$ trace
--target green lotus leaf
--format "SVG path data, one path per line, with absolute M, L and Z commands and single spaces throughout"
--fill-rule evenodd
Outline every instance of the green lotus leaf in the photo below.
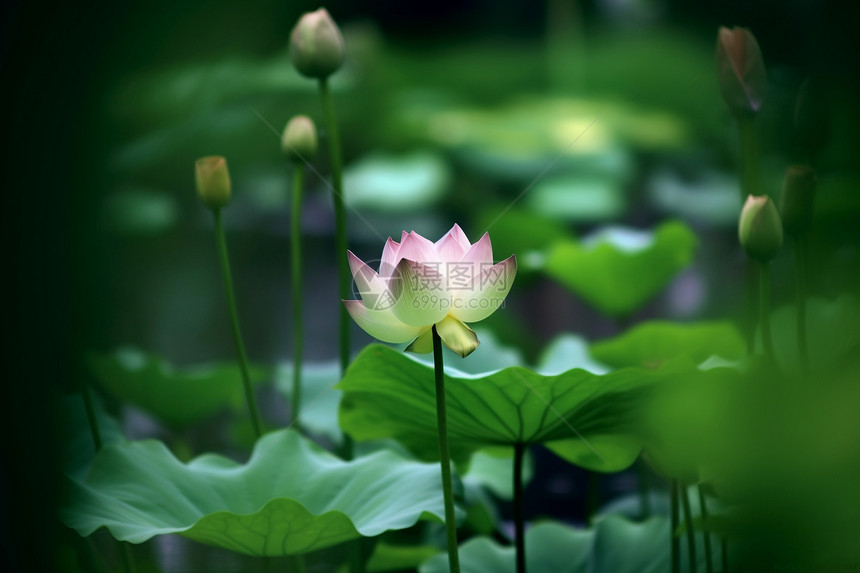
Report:
M 531 573 L 657 573 L 668 571 L 670 566 L 670 540 L 668 519 L 657 515 L 642 523 L 634 523 L 620 516 L 608 516 L 587 531 L 552 522 L 539 523 L 529 528 L 525 536 L 527 570 Z M 466 542 L 460 548 L 461 573 L 515 573 L 515 548 L 502 545 L 486 537 L 479 537 Z M 419 573 L 444 573 L 449 571 L 446 554 L 438 554 L 421 565 Z M 686 564 L 686 548 L 682 547 L 682 564 Z
M 342 443 L 342 433 L 338 425 L 338 404 L 342 393 L 334 388 L 340 379 L 340 365 L 338 361 L 304 364 L 302 370 L 302 400 L 300 416 L 300 423 L 303 428 L 313 434 L 326 437 L 336 444 Z M 275 372 L 275 387 L 284 396 L 287 401 L 291 401 L 293 389 L 293 366 L 290 362 L 277 365 Z
M 550 377 L 519 367 L 512 367 L 480 375 L 467 375 L 450 368 L 446 374 L 446 386 L 449 440 L 452 456 L 459 463 L 465 462 L 474 451 L 491 446 L 512 446 L 517 443 L 533 444 L 544 443 L 556 447 L 569 462 L 600 471 L 617 471 L 629 465 L 640 450 L 635 440 L 623 438 L 634 435 L 637 410 L 667 367 L 659 370 L 630 368 L 600 375 L 576 368 Z M 437 460 L 434 368 L 386 346 L 370 345 L 355 359 L 338 387 L 343 393 L 340 410 L 340 427 L 358 441 L 395 438 L 421 459 Z M 598 439 L 614 446 L 605 452 L 588 445 Z M 559 442 L 581 442 L 584 447 L 560 447 Z
M 625 317 L 639 309 L 667 285 L 679 271 L 691 263 L 697 244 L 696 235 L 682 222 L 671 221 L 662 224 L 654 232 L 642 232 L 618 228 L 608 228 L 579 242 L 561 241 L 550 248 L 543 262 L 545 273 L 579 295 L 598 310 L 612 317 Z
M 293 430 L 281 430 L 261 437 L 249 461 L 244 466 L 220 455 L 204 455 L 187 464 L 180 463 L 161 442 L 151 440 L 110 444 L 101 450 L 83 480 L 68 478 L 69 496 L 60 513 L 63 522 L 84 537 L 105 526 L 115 538 L 139 544 L 157 535 L 177 533 L 200 542 L 253 556 L 280 556 L 313 551 L 362 536 L 376 536 L 385 531 L 410 527 L 420 519 L 437 519 L 444 514 L 438 464 L 424 464 L 405 460 L 390 452 L 380 452 L 346 463 L 306 440 Z
M 681 324 L 665 321 L 650 321 L 639 324 L 616 337 L 593 343 L 590 348 L 591 355 L 599 361 L 614 367 L 637 366 L 653 367 L 679 356 L 687 356 L 696 363 L 700 363 L 715 355 L 727 360 L 737 360 L 746 355 L 746 349 L 744 339 L 732 323 L 720 321 Z
M 244 397 L 239 368 L 236 363 L 221 363 L 180 368 L 175 367 L 164 360 L 136 349 L 122 348 L 111 354 L 92 354 L 89 358 L 89 366 L 100 385 L 117 399 L 131 403 L 145 410 L 166 423 L 175 427 L 184 427 L 192 425 L 230 405 L 242 405 Z M 266 367 L 252 365 L 249 372 L 253 383 L 263 381 L 271 375 L 271 370 Z
M 449 188 L 452 177 L 450 168 L 439 155 L 428 151 L 419 151 L 400 156 L 375 153 L 366 156 L 349 165 L 344 172 L 345 186 L 352 190 L 345 198 L 347 205 L 357 208 L 389 212 L 413 211 L 427 208 L 438 202 Z

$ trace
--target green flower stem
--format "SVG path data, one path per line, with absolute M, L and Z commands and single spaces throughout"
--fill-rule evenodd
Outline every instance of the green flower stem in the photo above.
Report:
M 670 496 L 671 508 L 670 529 L 671 551 L 671 573 L 680 573 L 680 540 L 676 533 L 680 522 L 679 509 L 679 488 L 677 480 L 670 480 Z
M 260 416 L 250 379 L 248 363 L 240 328 L 227 247 L 220 209 L 213 209 L 216 239 L 221 265 L 226 294 L 230 315 L 232 335 L 239 363 L 244 391 L 255 435 L 259 438 L 262 434 Z
M 700 483 L 697 487 L 700 509 L 702 520 L 705 527 L 704 534 L 704 543 L 705 559 L 706 573 L 713 573 L 711 537 L 708 527 L 708 513 L 705 493 L 701 484 Z
M 302 257 L 301 234 L 301 218 L 304 172 L 303 165 L 299 162 L 293 162 L 293 173 L 291 223 L 291 254 L 293 318 L 293 381 L 292 402 L 291 406 L 292 416 L 291 422 L 298 427 L 301 408 L 302 388 L 303 322 Z
M 651 516 L 650 497 L 650 478 L 647 467 L 642 458 L 640 457 L 635 466 L 637 475 L 637 486 L 640 508 L 640 518 L 644 520 Z
M 437 427 L 444 501 L 446 534 L 450 573 L 460 573 L 460 568 L 458 550 L 456 524 L 456 517 L 454 507 L 451 465 L 447 428 L 446 399 L 444 381 L 444 370 L 441 340 L 434 325 L 432 329 L 436 389 Z
M 799 360 L 803 374 L 808 375 L 810 369 L 807 336 L 806 314 L 807 280 L 806 262 L 807 254 L 807 246 L 805 237 L 801 235 L 795 238 L 794 246 L 796 285 L 796 330 Z
M 81 381 L 80 388 L 84 404 L 86 416 L 89 424 L 95 450 L 97 453 L 102 447 L 103 443 L 100 429 L 96 415 L 89 386 L 86 382 Z
M 526 449 L 526 445 L 522 443 L 516 443 L 514 446 L 513 490 L 514 494 L 513 509 L 515 528 L 516 560 L 516 569 L 517 573 L 525 573 L 526 569 L 524 508 L 523 497 L 523 460 Z
M 738 119 L 738 125 L 740 140 L 741 162 L 741 182 L 742 204 L 748 195 L 762 195 L 758 141 L 755 129 L 754 118 Z
M 689 572 L 696 573 L 697 568 L 696 549 L 695 529 L 692 517 L 691 505 L 689 499 L 687 487 L 679 484 L 679 494 L 684 515 L 688 544 L 688 550 Z
M 336 246 L 338 273 L 339 299 L 344 300 L 349 299 L 351 278 L 347 256 L 346 211 L 343 194 L 342 173 L 342 159 L 340 143 L 333 102 L 327 79 L 322 77 L 319 81 L 319 89 L 324 111 L 331 166 L 336 230 Z M 339 304 L 340 309 L 339 326 L 339 355 L 342 375 L 349 364 L 349 348 L 350 318 L 344 304 Z
M 759 281 L 760 293 L 759 299 L 760 325 L 762 345 L 765 356 L 771 361 L 775 362 L 775 356 L 771 334 L 770 319 L 770 269 L 768 263 L 760 263 Z

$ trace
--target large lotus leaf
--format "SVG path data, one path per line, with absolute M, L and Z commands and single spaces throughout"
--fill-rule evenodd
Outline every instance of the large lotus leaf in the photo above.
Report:
M 524 200 L 525 205 L 531 210 L 547 219 L 560 221 L 583 222 L 605 221 L 620 218 L 626 207 L 626 198 L 624 192 L 625 181 L 611 174 L 592 175 L 571 174 L 544 178 L 536 183 Z
M 561 448 L 569 461 L 595 470 L 616 471 L 628 466 L 639 448 L 631 440 L 624 452 L 619 452 L 618 439 L 633 434 L 637 410 L 663 371 L 630 368 L 600 375 L 576 368 L 555 376 L 545 376 L 520 367 L 511 367 L 482 375 L 467 375 L 452 369 L 445 375 L 450 448 L 455 461 L 465 462 L 474 451 L 490 446 L 511 446 L 517 443 L 583 442 L 584 450 L 575 447 Z M 370 345 L 355 359 L 338 387 L 344 392 L 340 412 L 340 423 L 343 430 L 359 441 L 394 437 L 422 459 L 437 459 L 435 388 L 433 368 L 393 349 L 380 345 Z M 598 439 L 610 440 L 614 447 L 604 452 L 594 450 L 587 445 Z
M 681 356 L 686 356 L 698 364 L 715 355 L 728 360 L 741 359 L 746 353 L 745 342 L 735 326 L 728 322 L 675 323 L 664 321 L 650 321 L 639 324 L 617 337 L 593 343 L 590 348 L 591 355 L 596 359 L 614 367 L 637 366 L 655 367 L 668 360 Z
M 101 386 L 117 398 L 132 403 L 167 423 L 179 427 L 191 425 L 217 412 L 228 405 L 241 405 L 244 397 L 239 368 L 236 363 L 224 363 L 178 368 L 159 358 L 131 348 L 122 348 L 111 354 L 92 354 L 89 359 L 91 370 Z M 250 371 L 252 382 L 261 382 L 272 374 L 269 368 L 252 365 Z
M 811 297 L 807 300 L 807 341 L 811 368 L 819 369 L 834 365 L 838 360 L 857 352 L 860 342 L 860 305 L 854 297 L 844 294 L 833 300 Z M 771 314 L 771 328 L 775 352 L 779 363 L 786 369 L 795 369 L 799 368 L 796 332 L 796 309 L 793 305 L 780 308 Z
M 419 519 L 443 515 L 441 483 L 438 465 L 407 461 L 390 452 L 380 452 L 346 463 L 316 446 L 291 429 L 267 434 L 258 442 L 248 463 L 241 465 L 220 455 L 204 455 L 187 464 L 180 463 L 160 441 L 114 443 L 102 449 L 83 480 L 69 479 L 70 496 L 61 511 L 62 520 L 84 537 L 105 526 L 117 539 L 139 544 L 157 535 L 177 533 L 201 542 L 250 555 L 278 556 L 308 552 L 362 536 L 374 536 L 387 531 L 412 527 Z
M 530 573 L 663 573 L 670 567 L 670 548 L 669 521 L 664 517 L 653 517 L 642 523 L 633 523 L 620 516 L 609 516 L 587 530 L 576 529 L 565 525 L 550 522 L 537 524 L 528 529 L 525 536 L 527 569 Z M 461 573 L 515 573 L 515 548 L 508 546 L 503 547 L 487 537 L 479 537 L 463 544 L 460 548 Z M 419 573 L 443 573 L 449 571 L 446 554 L 438 554 L 419 567 Z M 682 564 L 686 564 L 686 548 L 682 547 Z
M 376 153 L 366 156 L 349 165 L 344 172 L 345 186 L 350 190 L 345 199 L 348 205 L 356 208 L 390 212 L 412 211 L 427 208 L 439 201 L 450 186 L 451 176 L 450 169 L 441 156 L 428 151 L 421 151 L 399 156 Z
M 60 465 L 65 473 L 77 476 L 82 475 L 96 454 L 93 434 L 87 414 L 83 398 L 80 393 L 64 397 L 57 407 L 60 421 L 62 447 Z M 101 400 L 96 393 L 90 392 L 93 405 L 93 412 L 102 444 L 107 444 L 126 440 L 118 422 L 104 410 Z
M 302 427 L 313 434 L 326 437 L 336 444 L 340 444 L 342 440 L 342 433 L 338 425 L 338 404 L 342 393 L 334 388 L 340 379 L 340 366 L 338 360 L 328 362 L 304 364 L 302 370 L 302 401 L 300 415 L 300 423 Z M 293 386 L 293 363 L 282 363 L 275 369 L 275 387 L 290 402 L 292 398 Z
M 696 235 L 685 225 L 675 220 L 661 224 L 654 232 L 644 232 L 621 228 L 606 228 L 580 242 L 561 241 L 548 250 L 544 264 L 545 271 L 562 284 L 575 292 L 600 311 L 614 317 L 625 317 L 636 311 L 666 286 L 675 275 L 692 261 L 697 243 Z

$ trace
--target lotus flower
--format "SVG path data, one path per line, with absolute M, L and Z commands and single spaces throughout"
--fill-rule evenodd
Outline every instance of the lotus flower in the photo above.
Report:
M 383 250 L 378 273 L 349 251 L 349 264 L 362 300 L 343 300 L 349 313 L 362 329 L 375 338 L 390 343 L 412 342 L 406 350 L 421 353 L 432 353 L 432 329 L 434 325 L 442 341 L 463 358 L 476 349 L 479 344 L 476 333 L 465 324 L 484 320 L 503 304 L 516 274 L 516 260 L 514 255 L 494 265 L 489 233 L 485 233 L 477 243 L 471 244 L 461 228 L 455 224 L 443 237 L 434 243 L 414 232 L 403 232 L 399 243 L 389 237 Z

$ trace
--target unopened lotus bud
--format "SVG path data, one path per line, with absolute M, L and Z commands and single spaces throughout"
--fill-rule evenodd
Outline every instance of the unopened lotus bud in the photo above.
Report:
M 322 8 L 315 11 L 303 14 L 291 32 L 290 51 L 290 57 L 297 70 L 304 76 L 317 79 L 326 78 L 340 68 L 344 59 L 344 42 L 342 34 L 326 9 Z
M 813 216 L 815 195 L 817 184 L 816 172 L 813 168 L 802 165 L 794 165 L 787 168 L 784 180 L 781 198 L 781 212 L 784 229 L 791 235 L 798 235 L 807 230 L 811 224 Z
M 294 161 L 311 160 L 316 153 L 318 145 L 317 131 L 314 123 L 309 117 L 302 115 L 291 118 L 285 128 L 282 137 L 282 150 Z
M 766 262 L 774 258 L 781 248 L 783 241 L 783 230 L 780 216 L 772 200 L 767 196 L 757 196 L 749 195 L 743 207 L 739 222 L 739 240 L 746 253 L 752 258 L 762 262 Z
M 226 160 L 223 156 L 207 156 L 197 160 L 195 165 L 196 169 L 196 183 L 198 195 L 203 203 L 213 209 L 219 209 L 227 205 L 231 198 L 231 183 Z
M 761 51 L 755 38 L 748 29 L 737 27 L 730 29 L 721 26 L 718 34 L 717 47 L 717 61 L 718 81 L 723 97 L 731 112 L 736 117 L 752 116 L 760 111 L 766 94 L 767 86 L 767 77 Z
M 820 79 L 810 77 L 802 84 L 798 93 L 795 111 L 795 135 L 798 143 L 808 154 L 813 155 L 819 152 L 825 144 L 829 130 L 829 109 L 825 89 Z

